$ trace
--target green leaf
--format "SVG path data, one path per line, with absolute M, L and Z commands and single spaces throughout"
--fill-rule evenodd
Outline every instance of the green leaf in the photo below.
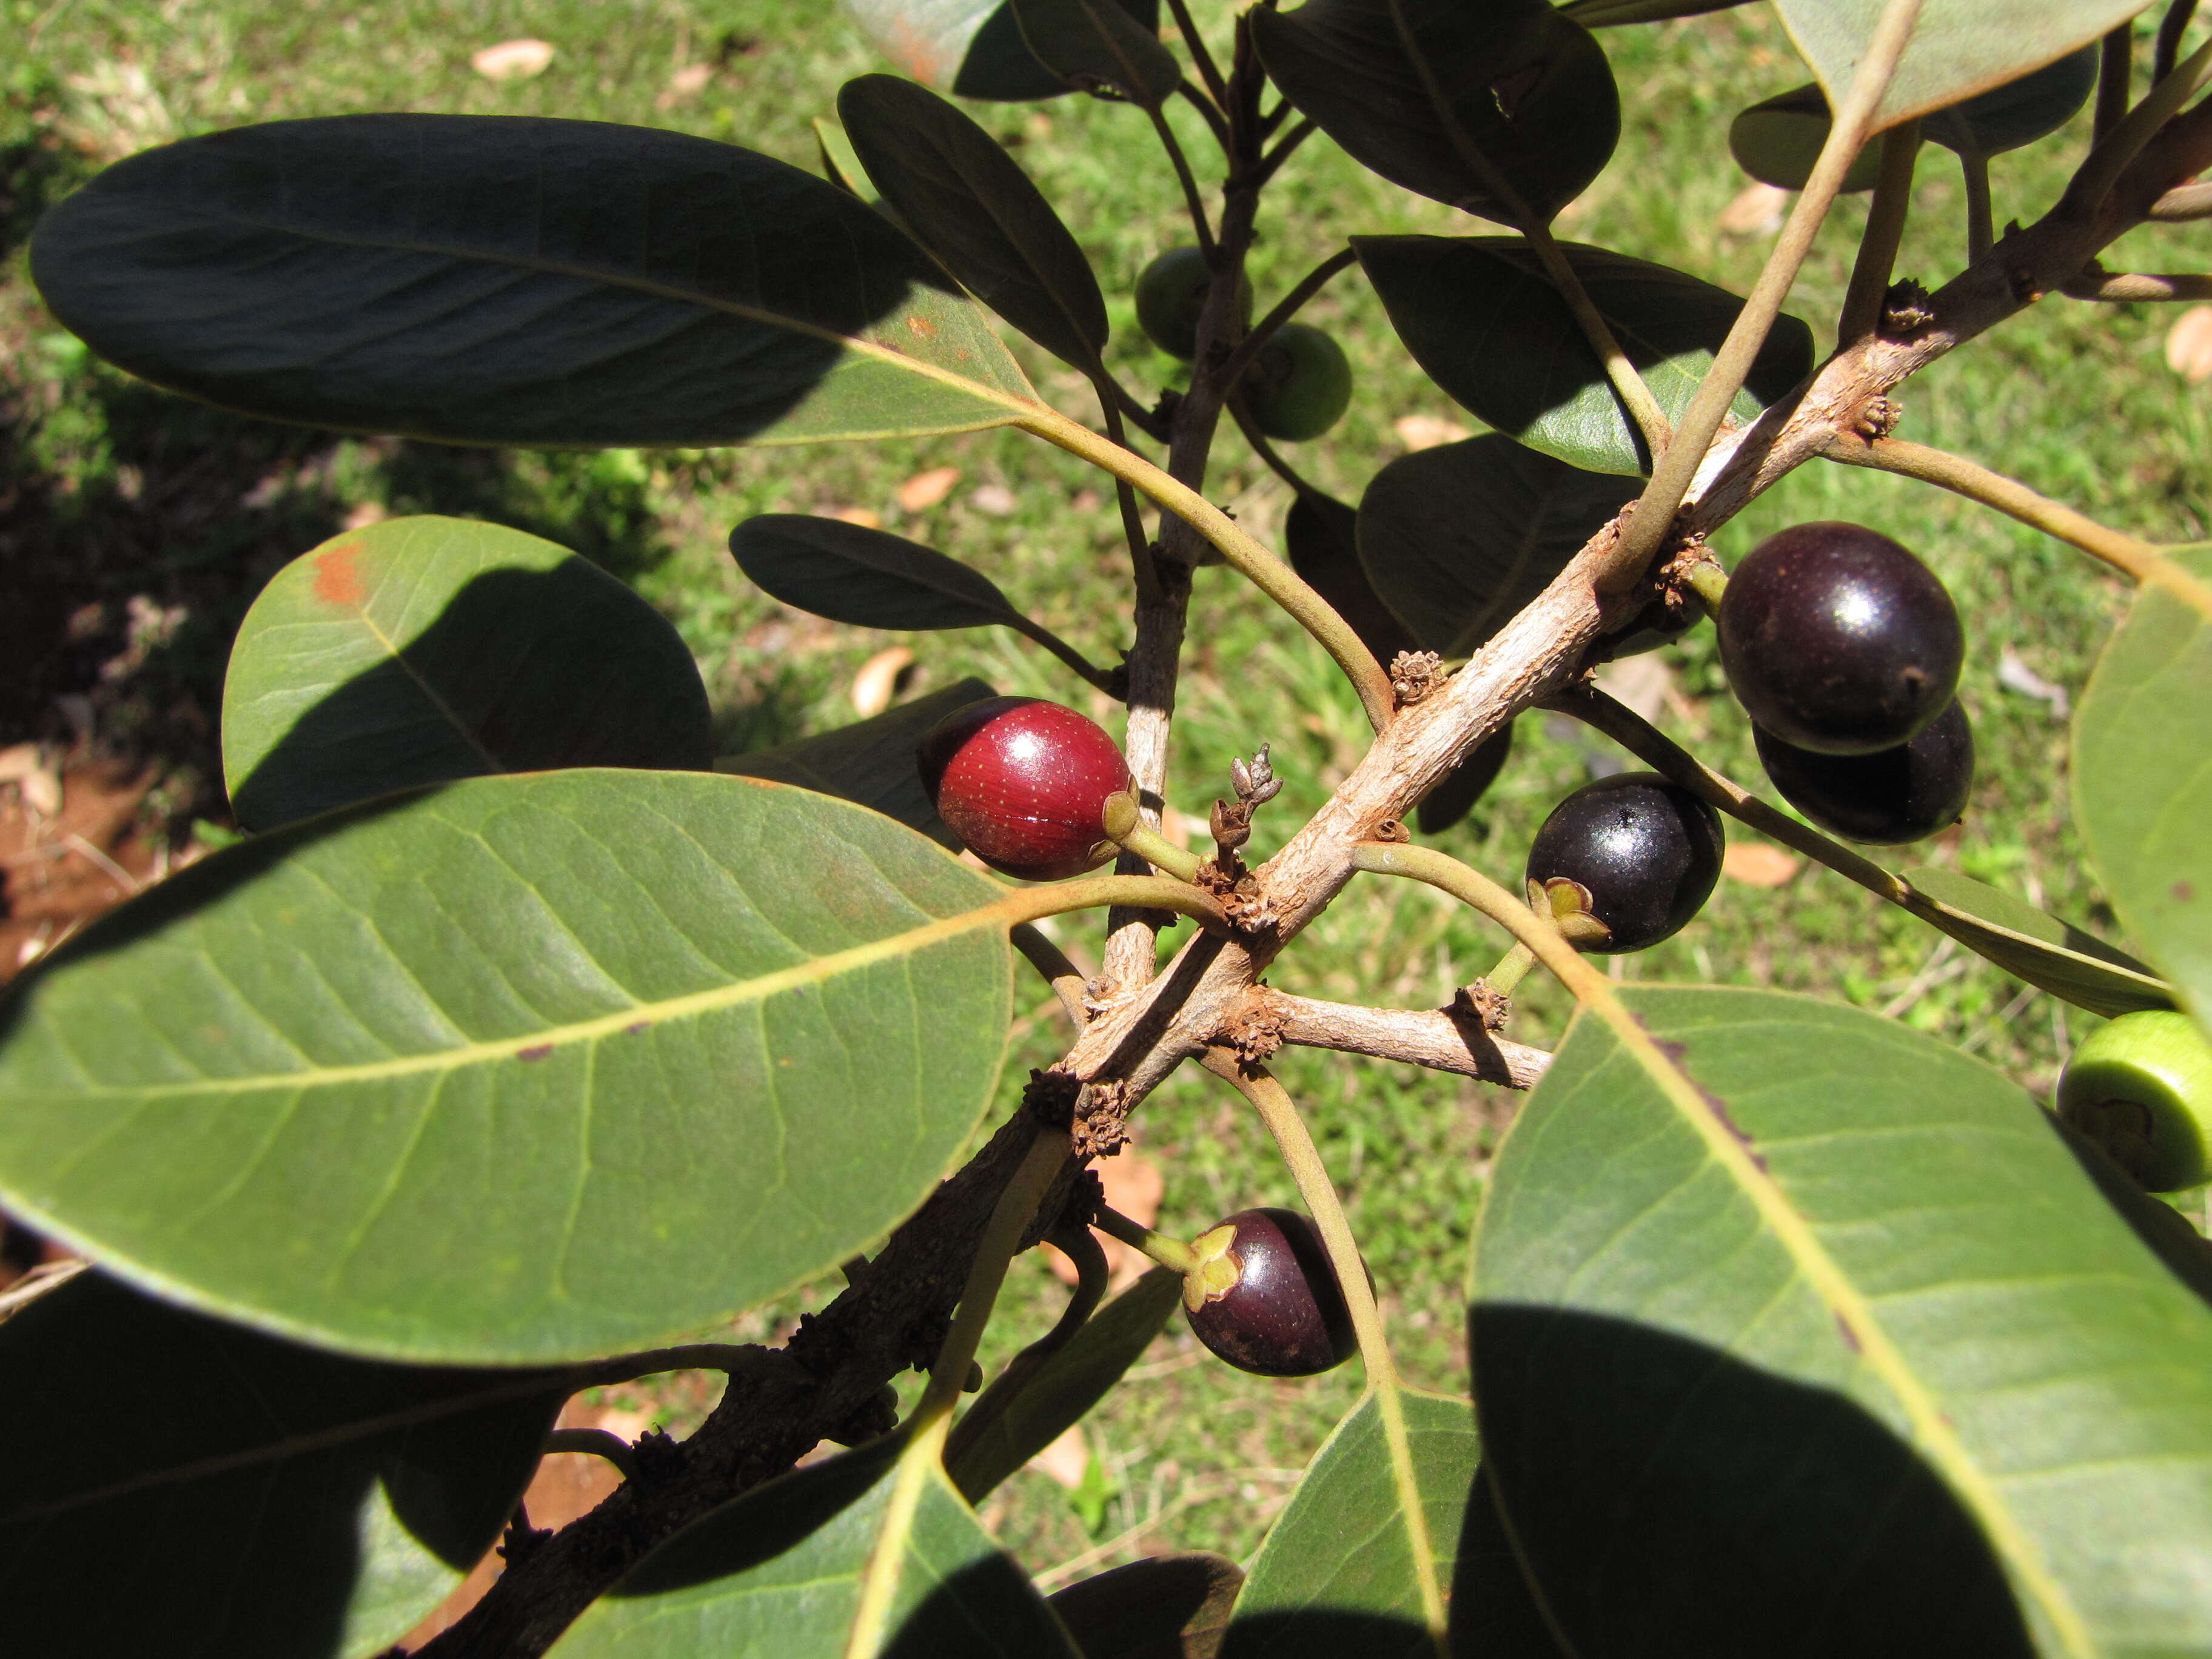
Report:
M 1729 138 L 1731 155 L 1740 167 L 1756 180 L 1789 191 L 1802 190 L 1827 140 L 1832 124 L 1829 104 L 1818 85 L 1809 84 L 1774 95 L 1740 112 L 1730 125 Z M 1880 146 L 1863 147 L 1847 170 L 1842 188 L 1846 193 L 1872 190 L 1878 178 L 1881 161 Z
M 1394 1479 L 1379 1395 L 1370 1391 L 1346 1416 L 1318 1451 L 1251 1565 L 1222 1650 L 1225 1659 L 1283 1659 L 1306 1655 L 1325 1659 L 1356 1653 L 1366 1659 L 1432 1656 L 1399 1488 Z M 1449 1583 L 1479 1459 L 1474 1412 L 1466 1400 L 1401 1389 L 1419 1504 L 1425 1516 L 1436 1573 Z
M 143 152 L 108 169 L 40 222 L 32 271 L 54 313 L 108 359 L 155 383 L 248 413 L 327 427 L 465 442 L 548 446 L 699 445 L 914 435 L 1005 425 L 1036 398 L 987 320 L 905 235 L 846 191 L 765 155 L 666 131 L 532 118 L 382 114 L 251 125 Z
M 1582 471 L 1499 434 L 1491 434 L 1401 456 L 1372 477 L 1362 498 L 1356 525 L 1359 556 L 1374 589 L 1427 648 L 1449 657 L 1471 654 L 1522 610 L 1638 491 L 1634 479 Z
M 2149 0 L 1925 0 L 1902 58 L 1878 109 L 1875 131 L 2014 81 L 2092 41 L 2144 9 Z M 1833 104 L 1840 104 L 1882 12 L 1884 0 L 1775 0 L 1784 27 Z
M 2021 147 L 2058 130 L 2081 107 L 2096 85 L 2100 52 L 2090 45 L 2028 75 L 1954 106 L 1931 113 L 1923 119 L 1923 136 L 1961 155 L 1989 156 Z
M 843 0 L 844 9 L 867 37 L 906 75 L 937 89 L 966 98 L 1000 101 L 1035 101 L 1061 96 L 1073 88 L 1038 61 L 1022 37 L 1009 0 Z M 1147 30 L 1158 33 L 1158 0 L 1119 0 L 1121 8 Z
M 730 1504 L 675 1536 L 580 1616 L 550 1651 L 556 1659 L 720 1659 L 720 1656 L 775 1655 L 775 1659 L 859 1659 L 859 1656 L 975 1656 L 975 1659 L 1081 1659 L 1020 1568 L 998 1549 L 932 1460 L 921 1476 L 920 1498 L 903 1523 L 893 1502 L 904 1437 L 895 1435 L 782 1477 Z M 879 1547 L 897 1552 L 898 1581 L 881 1642 L 848 1648 L 864 1574 Z
M 499 526 L 438 516 L 399 518 L 338 536 L 289 563 L 261 592 L 241 624 L 226 674 L 222 726 L 225 779 L 241 824 L 264 830 L 395 790 L 482 775 L 590 765 L 703 770 L 714 758 L 708 696 L 690 653 L 668 621 L 623 583 L 556 544 Z
M 319 1352 L 167 1306 L 94 1274 L 79 1275 L 0 1326 L 0 1394 L 9 1407 L 0 1429 L 0 1552 L 5 1552 L 9 1647 L 23 1654 L 252 1654 L 261 1659 L 348 1659 L 383 1651 L 441 1601 L 498 1537 L 532 1474 L 568 1386 L 557 1375 L 385 1366 Z
M 1648 471 L 1649 454 L 1581 330 L 1523 240 L 1395 235 L 1352 239 L 1398 333 L 1421 367 L 1448 392 L 1481 419 L 1529 447 L 1587 471 L 1633 476 Z M 1741 306 L 1738 296 L 1681 272 L 1595 247 L 1565 243 L 1565 256 L 1670 420 L 1680 419 Z M 1802 321 L 1778 316 L 1733 407 L 1746 422 L 1810 374 L 1813 358 L 1812 334 Z
M 1698 15 L 1748 3 L 1748 0 L 1571 0 L 1560 8 L 1562 14 L 1591 29 Z
M 976 1503 L 1086 1414 L 1156 1339 L 1181 1298 L 1182 1276 L 1164 1267 L 1153 1268 L 1095 1314 L 1066 1345 L 1024 1375 L 1003 1375 L 975 1401 L 953 1430 L 945 1449 L 945 1464 L 951 1481 L 969 1503 Z
M 1139 106 L 1157 110 L 1179 86 L 1182 70 L 1175 57 L 1160 41 L 1156 21 L 1138 17 L 1117 0 L 1009 0 L 1021 36 L 1036 59 L 1065 84 L 1082 89 L 1109 86 Z
M 996 693 L 988 683 L 971 678 L 894 708 L 869 720 L 777 746 L 721 758 L 715 763 L 716 771 L 788 784 L 859 804 L 922 833 L 957 853 L 963 844 L 940 819 L 921 781 L 915 755 L 922 735 L 951 711 Z
M 1866 1012 L 1765 991 L 1629 987 L 1579 1018 L 1510 1134 L 1493 1173 L 1474 1255 L 1472 1344 L 1486 1461 L 1545 1601 L 1578 1652 L 2103 1654 L 2195 1653 L 2212 1643 L 2212 1582 L 2195 1569 L 2212 1551 L 2212 1317 L 2106 1206 L 2033 1102 L 2003 1079 L 1929 1038 Z
M 839 113 L 855 152 L 899 219 L 969 290 L 1029 337 L 1079 369 L 1098 373 L 1109 329 L 1103 295 L 1081 248 L 1041 192 L 994 137 L 960 110 L 912 81 L 872 74 L 847 82 L 838 95 Z
M 1510 757 L 1513 726 L 1511 721 L 1480 744 L 1419 802 L 1415 822 L 1422 835 L 1431 837 L 1442 835 L 1462 821 L 1487 791 Z
M 1049 1597 L 1048 1604 L 1070 1633 L 1085 1659 L 1216 1659 L 1244 1574 L 1234 1563 L 1217 1555 L 1197 1553 L 1150 1557 L 1070 1585 Z
M 731 551 L 745 574 L 775 599 L 804 611 L 848 624 L 887 629 L 935 630 L 1020 623 L 1024 618 L 988 578 L 944 554 L 897 535 L 817 515 L 779 514 L 758 515 L 738 525 L 730 537 Z
M 2204 832 L 2212 817 L 2212 543 L 2165 550 L 2164 574 L 2144 586 L 2100 658 L 2073 721 L 2071 769 L 2074 813 L 2094 867 L 2127 933 L 2164 971 L 2201 1024 L 2212 1019 L 2212 838 Z
M 1379 596 L 1360 560 L 1356 540 L 1357 515 L 1352 507 L 1316 491 L 1300 491 L 1286 515 L 1284 535 L 1285 551 L 1295 572 L 1335 609 L 1385 670 L 1400 653 L 1420 648 L 1419 642 Z
M 841 123 L 826 117 L 817 117 L 810 123 L 816 137 L 817 158 L 825 179 L 866 202 L 878 194 Z
M 1407 189 L 1518 228 L 1523 221 L 1514 198 L 1546 222 L 1589 185 L 1608 161 L 1620 134 L 1619 96 L 1604 53 L 1583 27 L 1540 0 L 1490 0 L 1472 7 L 1459 0 L 1310 0 L 1293 12 L 1260 8 L 1252 14 L 1254 37 L 1269 74 L 1288 99 L 1364 166 Z
M 995 1087 L 1012 990 L 1000 888 L 879 815 L 804 791 L 714 775 L 583 769 L 468 781 L 319 817 L 212 855 L 94 925 L 0 1006 L 0 1205 L 131 1279 L 196 1305 L 350 1351 L 424 1360 L 523 1363 L 625 1351 L 707 1328 L 862 1250 L 922 1201 L 977 1125 Z
M 1915 891 L 1904 907 L 2016 976 L 2068 1002 L 2107 1017 L 2136 1010 L 2173 1007 L 2172 992 L 2144 963 L 2009 894 L 1946 869 L 1916 866 L 1899 872 Z

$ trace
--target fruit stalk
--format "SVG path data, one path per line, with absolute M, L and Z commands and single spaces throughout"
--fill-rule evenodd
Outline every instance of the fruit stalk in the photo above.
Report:
M 1200 1266 L 1189 1244 L 1157 1231 L 1102 1202 L 1093 1220 L 1096 1227 L 1163 1266 L 1187 1277 Z
M 1861 338 L 1876 328 L 1909 211 L 1913 171 L 1922 141 L 1920 121 L 1916 118 L 1893 128 L 1882 137 L 1880 164 L 1869 213 L 1838 320 L 1838 340 L 1847 343 Z
M 1102 818 L 1106 836 L 1127 851 L 1186 883 L 1195 881 L 1200 863 L 1199 857 L 1166 840 L 1164 836 L 1144 824 L 1134 797 L 1123 791 L 1108 798 Z

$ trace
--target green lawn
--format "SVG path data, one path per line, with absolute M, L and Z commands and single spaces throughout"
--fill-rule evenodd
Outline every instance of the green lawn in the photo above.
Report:
M 913 647 L 918 691 L 968 675 L 1110 713 L 1046 655 L 1000 632 L 888 638 L 790 613 L 748 586 L 725 551 L 730 526 L 761 511 L 858 508 L 973 563 L 1096 659 L 1113 659 L 1127 578 L 1110 490 L 1061 453 L 1005 433 L 882 446 L 584 456 L 459 451 L 279 429 L 187 406 L 90 362 L 38 307 L 21 246 L 38 210 L 106 161 L 151 143 L 251 120 L 395 108 L 574 116 L 680 128 L 813 166 L 810 125 L 844 78 L 880 65 L 834 6 L 752 0 L 405 0 L 374 8 L 303 0 L 0 0 L 0 36 L 36 41 L 6 74 L 0 125 L 0 573 L 14 618 L 0 622 L 0 745 L 51 727 L 55 692 L 88 691 L 107 740 L 166 756 L 178 769 L 161 804 L 188 817 L 217 812 L 209 736 L 228 635 L 261 580 L 365 506 L 494 518 L 565 542 L 630 578 L 676 622 L 702 663 L 732 751 L 849 720 L 854 672 L 889 643 Z M 1965 686 L 1983 769 L 1964 832 L 1918 852 L 2111 932 L 2065 813 L 2065 729 L 2046 706 L 1999 685 L 2002 653 L 2077 696 L 2123 592 L 2083 556 L 1967 503 L 1902 480 L 1816 466 L 1779 486 L 1717 538 L 1725 562 L 1780 526 L 1814 517 L 1863 520 L 1916 548 L 1948 582 L 1971 630 Z M 2189 388 L 2161 360 L 2166 311 L 2050 301 L 1907 387 L 1905 436 L 1965 452 L 2130 531 L 2164 540 L 2212 535 L 2212 387 Z M 1028 1566 L 1044 1571 L 1143 1526 L 1142 1544 L 1249 1551 L 1300 1465 L 1356 1391 L 1350 1370 L 1304 1384 L 1268 1383 L 1211 1363 L 1178 1328 L 1091 1424 L 1100 1482 L 1079 1505 L 1037 1474 L 1018 1476 L 990 1512 Z M 1292 1052 L 1279 1073 L 1310 1112 L 1388 1303 L 1407 1370 L 1424 1384 L 1464 1386 L 1459 1290 L 1469 1224 L 1512 1097 L 1459 1079 Z M 2066 1012 L 1834 877 L 1814 871 L 1778 890 L 1724 883 L 1698 921 L 1620 974 L 1791 988 L 1891 1011 L 2045 1090 L 2064 1049 Z M 1725 148 L 1733 112 L 1808 78 L 1765 7 L 1602 36 L 1623 85 L 1626 130 L 1617 163 L 1562 219 L 1561 232 L 1747 289 L 1769 239 L 1723 237 L 1715 220 L 1745 183 Z M 1170 796 L 1201 817 L 1230 757 L 1268 741 L 1287 786 L 1254 836 L 1264 855 L 1357 760 L 1364 722 L 1324 656 L 1229 571 L 1200 573 Z M 1042 106 L 972 106 L 1061 208 L 1109 292 L 1115 373 L 1149 391 L 1176 368 L 1138 336 L 1127 293 L 1144 261 L 1189 234 L 1150 128 L 1133 110 L 1070 97 Z M 1430 1006 L 1495 960 L 1503 939 L 1423 889 L 1358 885 L 1271 976 L 1285 990 Z M 1227 1211 L 1293 1194 L 1257 1127 L 1218 1082 L 1187 1071 L 1144 1106 L 1137 1141 L 1167 1175 L 1163 1226 L 1194 1233 Z M 1318 138 L 1301 150 L 1271 198 L 1253 270 L 1262 308 L 1351 232 L 1489 230 L 1378 181 Z M 1392 422 L 1418 414 L 1478 424 L 1424 381 L 1353 272 L 1309 308 L 1346 344 L 1360 377 L 1352 415 L 1296 461 L 1346 500 L 1403 447 Z M 1448 849 L 1510 880 L 1535 826 L 1602 745 L 1524 718 L 1511 765 Z M 1680 696 L 1662 721 L 1725 772 L 1756 781 L 1749 734 L 1702 629 L 1664 653 Z M 1900 270 L 1936 283 L 1962 260 L 1962 194 L 1948 153 L 1928 150 Z M 2083 146 L 2086 117 L 2058 138 L 1996 163 L 1997 219 L 2039 216 Z M 1853 198 L 1821 237 L 1791 308 L 1827 344 L 1865 206 Z M 1229 436 L 1207 489 L 1264 539 L 1276 537 L 1289 493 Z M 1060 1291 L 1035 1259 L 1020 1263 L 983 1357 L 992 1368 L 1048 1322 Z M 2180 270 L 2204 263 L 2201 226 L 2136 232 L 2109 260 L 2115 269 Z M 473 48 L 521 34 L 556 44 L 544 76 L 494 85 L 470 70 Z M 1011 1079 L 1057 1055 L 1066 1035 L 1041 986 L 1007 1057 Z M 1532 978 L 1513 1034 L 1547 1043 L 1565 1018 L 1564 997 Z M 1040 391 L 1079 416 L 1093 407 L 1079 377 L 1015 342 Z M 949 464 L 962 477 L 941 505 L 902 513 L 900 482 Z M 137 642 L 135 666 L 103 681 L 94 658 Z M 1210 141 L 1180 105 L 1175 125 L 1194 156 Z M 1060 936 L 1085 962 L 1095 938 L 1068 924 Z M 748 1335 L 770 1331 L 795 1305 L 744 1321 Z M 691 64 L 712 72 L 695 94 L 671 85 Z

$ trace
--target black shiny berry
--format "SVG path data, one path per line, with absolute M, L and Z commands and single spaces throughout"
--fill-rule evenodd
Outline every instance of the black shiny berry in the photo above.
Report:
M 1699 910 L 1717 881 L 1725 840 L 1717 814 L 1709 804 L 1655 773 L 1621 774 L 1586 785 L 1563 800 L 1544 822 L 1531 847 L 1525 874 L 1531 882 L 1572 881 L 1587 894 L 1589 912 L 1610 930 L 1610 938 L 1583 948 L 1608 954 L 1642 950 L 1674 933 Z
M 1905 547 L 1869 528 L 1844 522 L 1814 522 L 1784 530 L 1754 548 L 1728 580 L 1717 620 L 1721 653 L 1731 685 L 1754 724 L 1796 747 L 1831 754 L 1869 753 L 1905 743 L 1942 713 L 1955 694 L 1964 651 L 1957 611 L 1939 580 Z
M 1975 752 L 1971 725 L 1956 698 L 1936 719 L 1907 743 L 1866 755 L 1830 755 L 1794 747 L 1762 729 L 1754 732 L 1758 757 L 1782 797 L 1819 827 L 1842 838 L 1865 844 L 1897 845 L 1925 838 L 1956 822 L 1965 810 L 1974 781 Z
M 1303 1376 L 1330 1370 L 1352 1357 L 1357 1346 L 1347 1308 L 1317 1230 L 1305 1215 L 1272 1206 L 1239 1211 L 1193 1242 L 1200 1266 L 1185 1279 L 1184 1303 L 1190 1327 L 1209 1350 L 1237 1369 L 1266 1376 Z

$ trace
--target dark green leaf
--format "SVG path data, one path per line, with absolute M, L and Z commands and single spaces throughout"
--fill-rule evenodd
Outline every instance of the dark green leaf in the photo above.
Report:
M 249 413 L 330 427 L 468 442 L 566 446 L 787 442 L 969 430 L 1005 423 L 1035 396 L 985 318 L 897 228 L 842 189 L 754 152 L 665 131 L 529 118 L 386 114 L 285 122 L 239 129 L 143 152 L 110 168 L 41 221 L 31 255 L 38 286 L 58 318 L 112 362 L 155 383 Z
M 1633 476 L 1648 471 L 1649 459 L 1640 434 L 1620 405 L 1598 358 L 1525 242 L 1517 238 L 1356 237 L 1352 242 L 1401 337 L 1431 378 L 1480 418 L 1528 446 L 1588 471 Z M 1669 419 L 1680 419 L 1742 305 L 1735 295 L 1679 271 L 1595 247 L 1565 243 L 1565 255 Z M 1733 408 L 1747 422 L 1811 372 L 1812 333 L 1801 321 L 1778 316 Z
M 1073 1584 L 1049 1597 L 1048 1606 L 1068 1630 L 1085 1659 L 1216 1659 L 1243 1574 L 1235 1564 L 1216 1554 L 1190 1553 L 1153 1556 Z
M 2171 578 L 2144 586 L 2100 658 L 2074 720 L 2071 767 L 2074 811 L 2091 860 L 2126 931 L 2164 971 L 2201 1024 L 2212 1020 L 2212 837 L 2205 830 L 2212 821 L 2212 543 L 2165 550 Z
M 1730 125 L 1729 138 L 1732 156 L 1744 171 L 1759 181 L 1789 191 L 1802 190 L 1832 129 L 1832 114 L 1826 100 L 1818 85 L 1809 84 L 1772 96 L 1740 112 Z M 1842 188 L 1846 193 L 1872 190 L 1880 171 L 1881 150 L 1877 144 L 1863 148 L 1847 171 Z
M 620 581 L 555 544 L 494 525 L 437 516 L 400 518 L 341 535 L 288 564 L 260 592 L 240 627 L 226 674 L 222 725 L 225 778 L 240 823 L 261 830 L 398 789 L 483 775 L 590 765 L 703 770 L 714 759 L 708 696 L 689 651 L 665 618 Z
M 921 737 L 947 713 L 996 693 L 981 679 L 967 678 L 863 721 L 768 749 L 724 757 L 715 763 L 715 770 L 793 785 L 860 804 L 928 836 L 956 853 L 963 845 L 939 817 L 921 780 L 915 755 Z
M 0 1328 L 0 1556 L 6 1563 L 8 1646 L 24 1655 L 255 1656 L 255 1659 L 345 1659 L 383 1651 L 437 1605 L 498 1537 L 529 1479 L 567 1388 L 544 1373 L 420 1369 L 371 1364 L 298 1346 L 155 1302 L 94 1273 L 51 1291 Z
M 1036 343 L 1080 369 L 1097 371 L 1109 332 L 1103 295 L 1084 253 L 1044 197 L 996 140 L 961 111 L 919 84 L 894 76 L 873 74 L 848 82 L 838 94 L 839 113 L 856 154 L 899 219 L 976 297 Z
M 894 534 L 824 517 L 780 514 L 759 515 L 738 525 L 730 537 L 731 551 L 747 576 L 773 597 L 788 605 L 840 623 L 877 629 L 933 630 L 1007 623 L 1021 618 L 997 586 L 980 573 L 933 550 Z
M 1701 15 L 1748 3 L 1748 0 L 1571 0 L 1560 8 L 1562 14 L 1590 28 L 1620 26 Z
M 1572 1659 L 1559 1646 L 1532 1593 L 1518 1555 L 1504 1527 L 1487 1466 L 1477 1470 L 1461 1533 L 1450 1594 L 1450 1653 L 1453 1659 Z
M 1515 201 L 1547 222 L 1596 176 L 1612 154 L 1620 127 L 1618 95 L 1604 53 L 1585 29 L 1540 0 L 1310 0 L 1293 12 L 1261 8 L 1253 13 L 1254 36 L 1270 76 L 1291 101 L 1364 166 L 1407 189 L 1501 222 L 1520 227 L 1523 217 Z
M 2009 894 L 1946 869 L 1917 866 L 1899 872 L 1917 896 L 1905 907 L 2021 979 L 2076 1006 L 2108 1017 L 2136 1010 L 2173 1007 L 2172 993 L 2147 965 Z
M 1225 1659 L 1336 1659 L 1356 1653 L 1362 1659 L 1425 1659 L 1435 1651 L 1426 1630 L 1399 1488 L 1394 1478 L 1379 1398 L 1371 1392 L 1363 1397 L 1319 1450 L 1252 1564 L 1222 1650 Z M 1415 1482 L 1438 1578 L 1449 1584 L 1479 1458 L 1474 1411 L 1464 1400 L 1401 1389 Z
M 1041 64 L 1023 40 L 1009 0 L 843 0 L 845 11 L 903 73 L 937 89 L 966 98 L 1002 101 L 1036 101 L 1062 95 L 1071 90 L 1066 81 Z M 1158 33 L 1158 0 L 1119 0 L 1121 9 L 1147 30 Z
M 1002 1376 L 980 1396 L 955 1428 L 946 1447 L 945 1463 L 953 1484 L 971 1504 L 980 1500 L 1088 1413 L 1157 1337 L 1181 1298 L 1181 1276 L 1166 1267 L 1154 1267 L 1093 1316 L 1068 1343 L 1026 1375 Z
M 890 1503 L 903 1437 L 893 1436 L 792 1474 L 744 1496 L 677 1535 L 585 1613 L 553 1648 L 554 1659 L 718 1659 L 721 1656 L 774 1656 L 775 1659 L 856 1659 L 849 1643 L 863 1576 L 879 1547 L 898 1551 L 899 1577 L 882 1642 L 862 1647 L 864 1658 L 1079 1659 L 1066 1634 L 1018 1565 L 999 1551 L 938 1468 L 928 1468 L 914 1514 L 903 1525 Z
M 978 1123 L 994 1088 L 1009 1012 L 1011 958 L 995 884 L 883 817 L 813 793 L 712 775 L 581 769 L 468 781 L 322 816 L 212 855 L 92 927 L 0 1003 L 0 1205 L 130 1277 L 208 1309 L 356 1352 L 427 1360 L 523 1363 L 623 1351 L 707 1328 L 863 1249 L 923 1200 Z
M 2082 1136 L 2054 1115 L 2051 1126 L 2106 1199 L 2145 1245 L 2185 1285 L 2206 1303 L 2212 1304 L 2212 1243 L 2171 1204 L 2146 1192 L 2139 1181 L 2121 1167 L 2103 1147 Z
M 1926 1036 L 1866 1012 L 1765 991 L 1622 987 L 1636 1042 L 1586 1010 L 1518 1118 L 1495 1167 L 1475 1245 L 1472 1342 L 1486 1462 L 1547 1603 L 1578 1652 L 2069 1655 L 2194 1652 L 2212 1643 L 2212 1583 L 2191 1566 L 2212 1553 L 2212 1317 L 2100 1198 L 2033 1101 L 2005 1079 Z
M 1449 656 L 1469 655 L 1535 598 L 1594 534 L 1638 493 L 1637 481 L 1613 474 L 1586 472 L 1495 433 L 1401 456 L 1372 477 L 1360 502 L 1357 530 L 1359 556 L 1376 593 L 1414 629 L 1423 647 Z
M 1924 0 L 1905 53 L 1878 110 L 1876 130 L 2014 81 L 2097 38 L 2144 9 L 2149 0 Z M 1783 22 L 1833 104 L 1840 103 L 1881 16 L 1885 0 L 1776 0 Z
M 1962 155 L 1990 156 L 2025 145 L 2058 130 L 2081 107 L 2096 85 L 2100 52 L 2090 45 L 2023 77 L 1981 94 L 1960 104 L 1930 113 L 1923 118 L 1923 137 Z
M 1420 643 L 1385 604 L 1371 584 L 1358 555 L 1355 509 L 1332 497 L 1308 490 L 1298 493 L 1286 516 L 1284 535 L 1286 553 L 1294 570 L 1334 608 L 1386 670 L 1399 653 L 1420 648 Z
M 1036 60 L 1067 85 L 1079 88 L 1112 87 L 1132 102 L 1156 109 L 1176 90 L 1182 76 L 1179 63 L 1158 39 L 1157 22 L 1139 18 L 1117 0 L 1009 0 L 1021 35 Z
M 1479 744 L 1421 800 L 1417 813 L 1417 827 L 1426 837 L 1442 835 L 1463 820 L 1496 779 L 1510 756 L 1513 726 L 1510 722 Z

